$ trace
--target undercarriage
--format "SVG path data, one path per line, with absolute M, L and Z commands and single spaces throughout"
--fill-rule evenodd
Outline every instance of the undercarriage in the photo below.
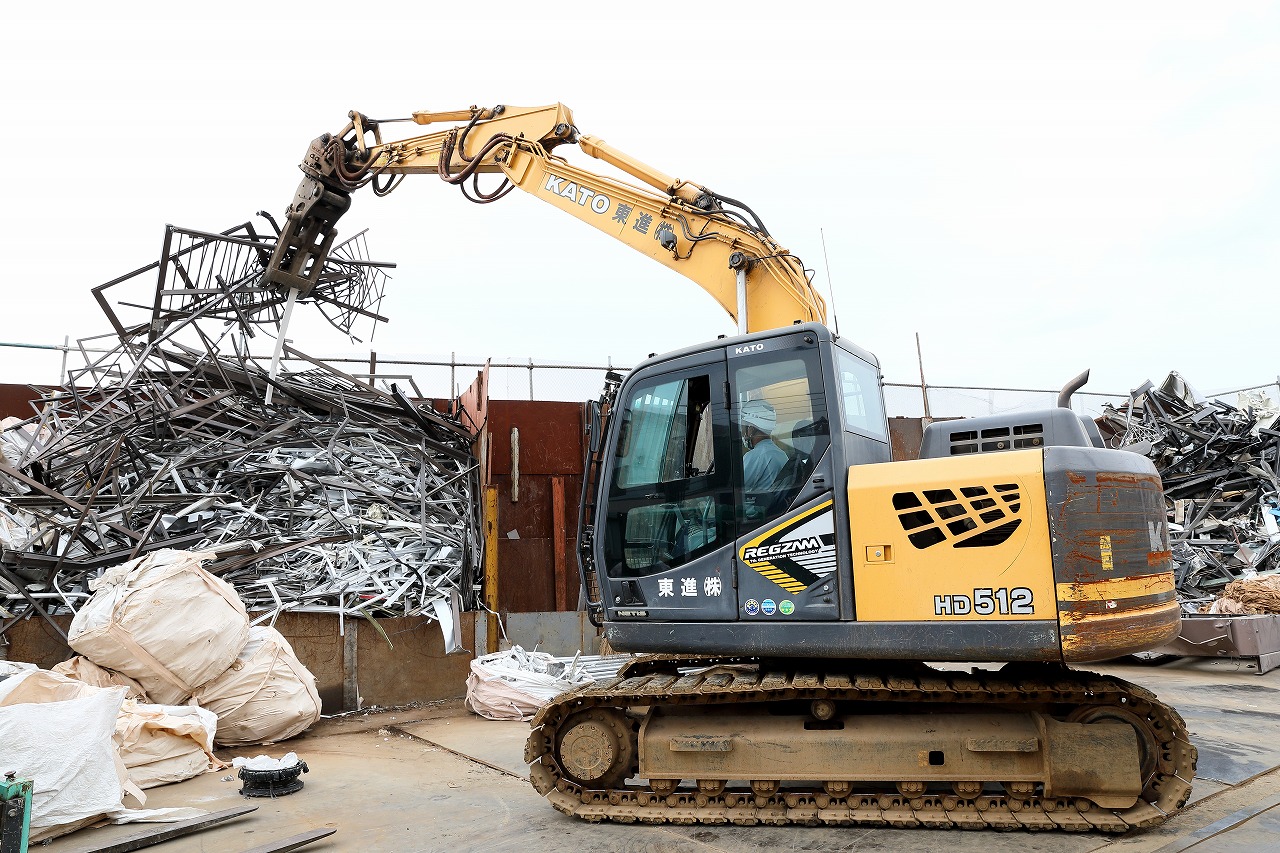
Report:
M 879 662 L 779 661 L 732 658 L 649 656 L 630 662 L 613 681 L 565 693 L 539 711 L 526 750 L 533 786 L 560 811 L 590 821 L 693 824 L 839 824 L 1119 832 L 1158 825 L 1186 804 L 1197 757 L 1180 716 L 1148 691 L 1120 679 L 1049 665 L 1009 664 L 998 670 L 957 671 Z

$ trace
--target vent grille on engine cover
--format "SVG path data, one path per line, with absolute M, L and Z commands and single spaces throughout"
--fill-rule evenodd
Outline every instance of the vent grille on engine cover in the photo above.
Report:
M 1001 426 L 982 429 L 953 432 L 949 433 L 950 455 L 961 455 L 981 452 L 985 453 L 1041 447 L 1045 444 L 1044 426 L 1040 423 L 1028 423 L 1011 426 Z
M 915 547 L 923 549 L 948 541 L 955 547 L 993 547 L 1006 541 L 1020 525 L 1021 499 L 1017 484 L 996 484 L 988 486 L 974 485 L 955 490 L 945 488 L 895 493 L 892 500 L 902 527 Z

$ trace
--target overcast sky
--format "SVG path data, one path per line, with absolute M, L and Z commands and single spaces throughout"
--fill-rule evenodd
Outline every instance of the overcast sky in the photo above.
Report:
M 1086 367 L 1094 372 L 1088 390 L 1123 391 L 1176 370 L 1204 392 L 1275 381 L 1280 369 L 1280 9 L 1274 3 L 1136 2 L 793 2 L 468 4 L 216 3 L 17 4 L 0 30 L 0 79 L 8 150 L 2 222 L 5 342 L 52 344 L 108 330 L 89 289 L 158 258 L 165 224 L 217 232 L 267 210 L 280 217 L 301 176 L 296 166 L 313 136 L 341 129 L 351 108 L 380 119 L 470 106 L 568 104 L 579 128 L 666 172 L 746 202 L 831 293 L 840 332 L 878 355 L 888 381 L 916 381 L 916 332 L 930 383 L 1056 388 Z M 398 264 L 383 311 L 392 319 L 372 340 L 380 359 L 448 356 L 623 364 L 733 330 L 731 320 L 697 286 L 529 196 L 517 193 L 494 205 L 473 205 L 434 177 L 417 176 L 383 200 L 363 190 L 338 228 L 342 237 L 366 227 L 372 256 Z M 53 381 L 58 361 L 33 352 L 0 347 L 0 381 Z M 350 351 L 341 337 L 305 322 L 290 334 L 301 349 L 319 355 Z

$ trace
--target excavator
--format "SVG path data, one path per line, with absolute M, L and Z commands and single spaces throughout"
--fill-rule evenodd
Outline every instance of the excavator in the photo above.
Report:
M 424 135 L 383 140 L 383 123 L 352 111 L 343 130 L 314 139 L 263 281 L 296 297 L 314 287 L 351 194 L 366 184 L 383 196 L 411 174 L 434 174 L 479 203 L 493 202 L 518 187 L 698 283 L 732 317 L 738 333 L 650 358 L 624 377 L 614 374 L 590 409 L 578 555 L 587 611 L 615 651 L 637 653 L 613 680 L 564 693 L 538 711 L 525 750 L 532 784 L 557 810 L 590 821 L 692 824 L 825 824 L 1121 832 L 1158 825 L 1187 803 L 1197 756 L 1179 713 L 1140 686 L 1074 666 L 1154 649 L 1176 636 L 1179 625 L 1162 483 L 1151 461 L 1137 453 L 1105 448 L 1092 422 L 1069 407 L 1087 372 L 1066 385 L 1055 408 L 931 423 L 916 460 L 892 461 L 878 359 L 828 326 L 826 306 L 801 261 L 778 244 L 749 206 L 697 184 L 671 177 L 580 131 L 566 106 L 535 108 L 497 107 L 411 114 L 413 124 L 444 126 Z M 602 175 L 570 163 L 557 149 L 602 160 L 630 179 Z

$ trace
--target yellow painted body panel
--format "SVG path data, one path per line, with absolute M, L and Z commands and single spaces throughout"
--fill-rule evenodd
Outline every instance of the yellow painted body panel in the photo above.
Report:
M 1145 576 L 1107 579 L 1091 582 L 1080 582 L 1057 584 L 1057 596 L 1060 602 L 1116 602 L 1120 600 L 1175 592 L 1174 574 L 1167 571 Z M 1064 607 L 1063 618 L 1066 622 L 1071 616 Z
M 1032 450 L 854 466 L 850 469 L 848 491 L 850 509 L 855 603 L 858 621 L 931 621 L 1044 620 L 1057 618 L 1041 451 Z

